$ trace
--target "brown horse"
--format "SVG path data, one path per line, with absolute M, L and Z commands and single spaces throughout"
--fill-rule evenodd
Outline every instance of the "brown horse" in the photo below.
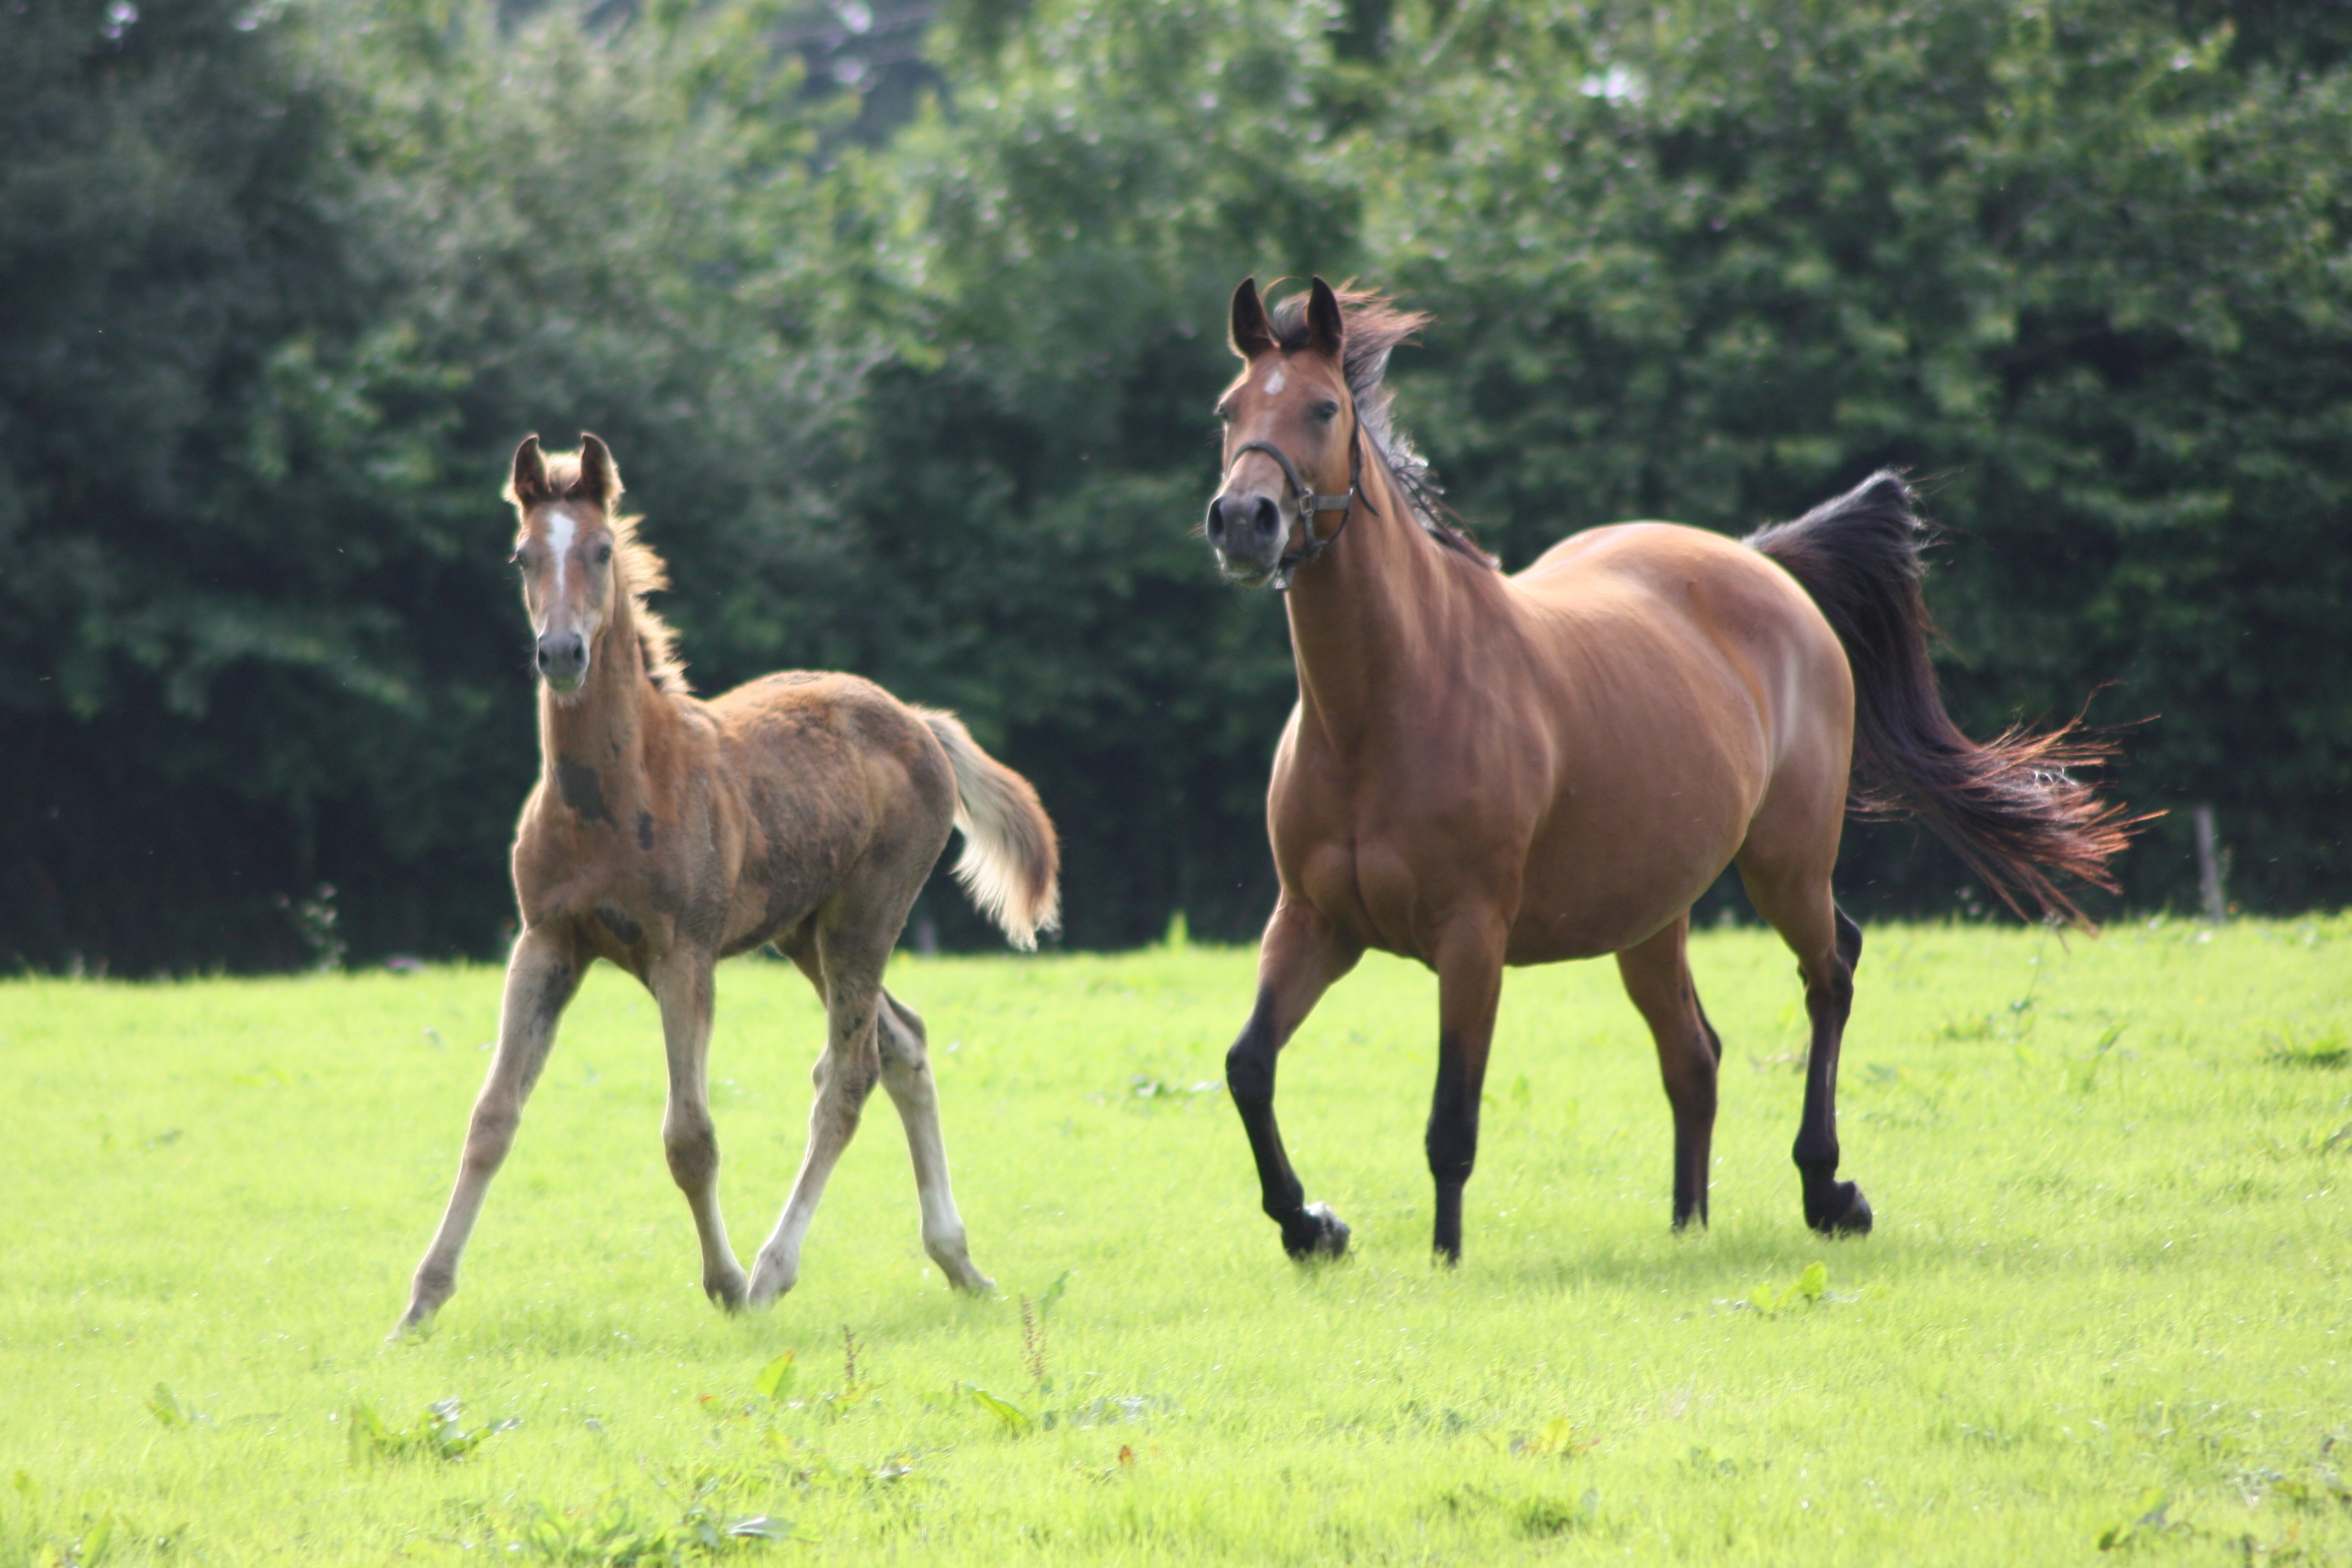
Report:
M 1918 559 L 1922 532 L 1903 482 L 1885 472 L 1798 520 L 1740 542 L 1656 521 L 1601 528 L 1564 540 L 1517 576 L 1505 575 L 1441 516 L 1421 463 L 1391 426 L 1382 378 L 1390 352 L 1425 321 L 1366 292 L 1338 295 L 1319 279 L 1269 315 L 1251 280 L 1234 295 L 1230 342 L 1246 367 L 1221 401 L 1226 469 L 1205 530 L 1229 578 L 1285 588 L 1300 695 L 1276 752 L 1267 816 L 1281 891 L 1262 944 L 1256 1005 L 1227 1061 L 1228 1082 L 1257 1163 L 1265 1207 L 1294 1258 L 1344 1252 L 1349 1230 L 1323 1205 L 1306 1205 L 1272 1110 L 1277 1054 L 1325 991 L 1370 947 L 1420 959 L 1439 977 L 1439 1061 L 1425 1146 L 1436 1189 L 1435 1251 L 1455 1261 L 1503 967 L 1615 953 L 1625 989 L 1653 1034 L 1675 1126 L 1674 1223 L 1705 1222 L 1720 1042 L 1699 1005 L 1685 955 L 1689 908 L 1728 865 L 1799 962 L 1812 1030 L 1796 1147 L 1806 1221 L 1824 1234 L 1867 1232 L 1872 1212 L 1854 1183 L 1841 1181 L 1833 1096 L 1862 931 L 1832 901 L 1832 873 L 1847 810 L 1922 817 L 2011 900 L 2084 923 L 2051 878 L 2064 873 L 2099 883 L 2129 824 L 2062 771 L 2101 753 L 2069 730 L 1971 743 L 1946 716 L 1928 662 Z
M 922 1020 L 880 983 L 908 909 L 956 826 L 967 842 L 956 872 L 976 901 L 1022 949 L 1056 920 L 1057 846 L 1052 825 L 1026 781 L 984 755 L 955 717 L 903 704 L 867 681 L 842 674 L 777 673 L 704 703 L 688 693 L 667 628 L 644 600 L 665 584 L 662 563 L 616 509 L 623 486 L 606 446 L 585 434 L 578 455 L 544 456 L 534 436 L 517 449 L 508 494 L 520 519 L 515 557 L 536 638 L 542 774 L 523 809 L 512 859 L 522 926 L 509 964 L 497 1052 L 475 1108 L 449 1208 L 415 1275 L 402 1330 L 425 1321 L 453 1293 L 458 1259 L 551 1047 L 559 1016 L 596 958 L 618 963 L 651 990 L 660 1007 L 670 1081 L 663 1142 L 700 1236 L 703 1289 L 726 1308 L 768 1303 L 796 1283 L 803 1239 L 829 1175 L 878 1076 L 905 1124 L 917 1180 L 924 1247 L 956 1288 L 984 1291 L 993 1283 L 973 1268 L 950 1185 Z M 789 1202 L 748 1279 L 730 1247 L 717 1198 L 718 1151 L 705 1089 L 716 961 L 766 943 L 792 958 L 817 988 L 829 1021 L 805 1154 Z

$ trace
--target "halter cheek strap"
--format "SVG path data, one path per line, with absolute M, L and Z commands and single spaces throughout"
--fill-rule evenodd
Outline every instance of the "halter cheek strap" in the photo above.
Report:
M 1291 458 L 1275 444 L 1261 440 L 1247 441 L 1234 449 L 1234 459 L 1255 450 L 1273 458 L 1282 471 L 1292 498 L 1291 512 L 1300 530 L 1300 548 L 1283 553 L 1267 583 L 1276 592 L 1286 592 L 1297 569 L 1317 558 L 1337 540 L 1352 516 L 1353 507 L 1360 500 L 1367 510 L 1377 515 L 1377 507 L 1360 491 L 1361 431 L 1359 425 L 1351 433 L 1350 484 L 1344 494 L 1316 493 L 1307 486 Z M 1339 524 L 1327 536 L 1318 536 L 1313 521 L 1318 512 L 1340 512 Z

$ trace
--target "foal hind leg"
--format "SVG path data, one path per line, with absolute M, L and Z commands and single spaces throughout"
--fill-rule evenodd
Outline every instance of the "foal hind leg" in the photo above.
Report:
M 827 1044 L 812 1074 L 816 1089 L 806 1148 L 795 1183 L 776 1226 L 755 1259 L 747 1296 L 750 1306 L 766 1306 L 796 1284 L 803 1244 L 830 1174 L 858 1126 L 864 1106 L 882 1071 L 877 1042 L 877 1016 L 881 994 L 880 976 L 891 937 L 877 938 L 870 922 L 844 921 L 842 925 L 820 924 L 812 952 L 805 948 L 794 952 L 795 960 L 818 985 L 827 1014 Z
M 1826 1236 L 1867 1234 L 1874 1223 L 1871 1207 L 1854 1182 L 1835 1179 L 1841 1155 L 1836 1121 L 1836 1092 L 1841 1045 L 1853 994 L 1853 975 L 1863 946 L 1861 928 L 1834 905 L 1825 869 L 1801 879 L 1778 877 L 1743 857 L 1739 868 L 1751 902 L 1796 954 L 1804 984 L 1811 1035 L 1803 1109 L 1792 1154 L 1801 1174 L 1805 1217 L 1810 1227 Z
M 920 1016 L 884 989 L 880 993 L 877 1041 L 883 1081 L 904 1124 L 917 1183 L 924 1247 L 954 1288 L 979 1294 L 993 1289 L 994 1281 L 979 1271 L 969 1258 L 965 1230 L 953 1198 L 938 1114 L 936 1084 L 928 1058 L 927 1037 Z
M 1675 1129 L 1673 1224 L 1678 1231 L 1696 1220 L 1702 1227 L 1707 1224 L 1712 1128 L 1716 1118 L 1720 1044 L 1699 1005 L 1687 962 L 1687 910 L 1661 931 L 1616 955 L 1622 984 L 1653 1035 L 1665 1091 L 1672 1107 Z

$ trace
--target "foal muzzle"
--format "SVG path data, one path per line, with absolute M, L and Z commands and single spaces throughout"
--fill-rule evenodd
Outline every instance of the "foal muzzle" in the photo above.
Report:
M 576 631 L 549 633 L 539 637 L 536 646 L 536 666 L 541 676 L 553 690 L 564 693 L 574 691 L 583 683 L 589 661 L 587 641 Z

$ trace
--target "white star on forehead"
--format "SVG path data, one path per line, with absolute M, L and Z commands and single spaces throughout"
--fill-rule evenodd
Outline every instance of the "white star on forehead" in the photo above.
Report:
M 548 521 L 548 544 L 553 555 L 555 570 L 554 592 L 559 595 L 562 593 L 567 559 L 575 534 L 576 520 L 567 511 L 558 508 L 550 513 Z

